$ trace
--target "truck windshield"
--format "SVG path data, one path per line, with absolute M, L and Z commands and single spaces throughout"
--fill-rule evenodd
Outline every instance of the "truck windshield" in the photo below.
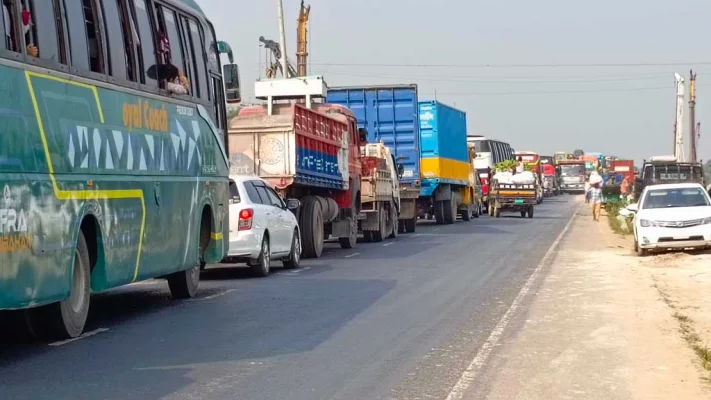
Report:
M 642 209 L 672 208 L 677 207 L 692 207 L 707 206 L 711 205 L 707 195 L 701 188 L 695 188 L 672 189 L 660 189 L 650 190 L 645 197 Z
M 564 176 L 575 176 L 584 174 L 584 167 L 581 165 L 565 165 L 561 166 L 561 175 Z

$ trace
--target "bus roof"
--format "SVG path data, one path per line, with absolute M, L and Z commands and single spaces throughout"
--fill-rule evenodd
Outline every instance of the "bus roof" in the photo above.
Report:
M 171 2 L 182 5 L 186 7 L 188 7 L 192 9 L 204 17 L 204 13 L 201 8 L 197 3 L 196 0 L 168 0 Z

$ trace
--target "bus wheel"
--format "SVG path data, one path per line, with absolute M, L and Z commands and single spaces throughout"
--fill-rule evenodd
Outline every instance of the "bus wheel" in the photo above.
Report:
M 91 290 L 90 277 L 90 261 L 88 248 L 84 234 L 80 230 L 77 240 L 77 246 L 75 250 L 71 289 L 68 298 L 62 301 L 26 311 L 26 319 L 29 330 L 34 337 L 42 339 L 66 339 L 78 337 L 82 334 L 88 316 Z
M 167 276 L 168 285 L 172 296 L 176 299 L 185 299 L 194 297 L 197 293 L 200 277 L 200 272 L 204 267 L 204 253 L 210 243 L 210 234 L 211 230 L 210 215 L 208 209 L 204 209 L 203 213 L 198 244 L 198 254 L 199 258 L 196 265 L 186 270 L 173 273 Z

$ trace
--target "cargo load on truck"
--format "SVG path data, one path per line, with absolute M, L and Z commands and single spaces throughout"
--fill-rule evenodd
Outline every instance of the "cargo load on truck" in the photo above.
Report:
M 326 86 L 321 77 L 301 77 L 297 79 L 272 80 L 259 82 L 255 85 L 255 97 L 269 101 L 266 105 L 245 107 L 230 122 L 228 132 L 230 139 L 229 143 L 230 169 L 232 174 L 255 174 L 270 182 L 284 198 L 297 199 L 302 203 L 295 213 L 299 222 L 304 257 L 321 257 L 324 241 L 330 237 L 337 238 L 342 248 L 351 248 L 356 245 L 360 207 L 361 163 L 360 148 L 363 138 L 356 125 L 356 119 L 349 110 L 341 106 L 317 103 L 317 99 L 325 97 Z
M 400 206 L 400 192 L 394 158 L 389 149 L 382 143 L 369 143 L 363 147 L 361 187 L 361 210 L 365 218 L 359 221 L 359 229 L 367 242 L 381 242 L 387 237 L 396 237 L 398 232 L 398 214 Z
M 526 171 L 514 174 L 512 172 L 497 170 L 492 180 L 493 184 L 490 190 L 490 200 L 489 215 L 499 218 L 502 211 L 520 212 L 521 217 L 533 218 L 534 212 L 534 206 L 538 203 L 537 199 L 538 193 L 538 181 L 534 173 L 530 171 Z
M 417 201 L 418 215 L 433 214 L 438 224 L 450 224 L 455 223 L 458 213 L 464 221 L 469 221 L 478 210 L 475 186 L 470 179 L 476 172 L 473 165 L 475 154 L 467 145 L 467 134 L 466 113 L 437 101 L 419 101 L 420 156 L 421 186 L 420 195 Z
M 397 163 L 400 195 L 399 218 L 399 232 L 414 232 L 416 228 L 416 201 L 420 194 L 420 135 L 419 131 L 417 85 L 383 85 L 377 86 L 333 87 L 328 89 L 326 101 L 331 104 L 339 104 L 351 110 L 357 119 L 358 127 L 365 130 L 367 143 L 382 142 L 393 154 Z

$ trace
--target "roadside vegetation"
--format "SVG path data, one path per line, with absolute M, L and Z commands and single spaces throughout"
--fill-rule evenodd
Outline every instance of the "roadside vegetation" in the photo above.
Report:
M 657 290 L 665 303 L 674 311 L 673 317 L 678 321 L 682 336 L 689 346 L 696 354 L 703 368 L 707 371 L 711 372 L 711 348 L 704 344 L 700 336 L 695 331 L 693 327 L 693 320 L 688 316 L 679 312 L 677 305 L 671 298 L 668 292 L 661 287 L 657 282 L 653 285 Z M 705 379 L 711 380 L 711 375 Z
M 606 204 L 606 211 L 610 228 L 616 233 L 624 236 L 630 234 L 632 231 L 632 222 L 630 218 L 619 218 L 619 211 L 626 205 L 622 202 L 613 202 Z

